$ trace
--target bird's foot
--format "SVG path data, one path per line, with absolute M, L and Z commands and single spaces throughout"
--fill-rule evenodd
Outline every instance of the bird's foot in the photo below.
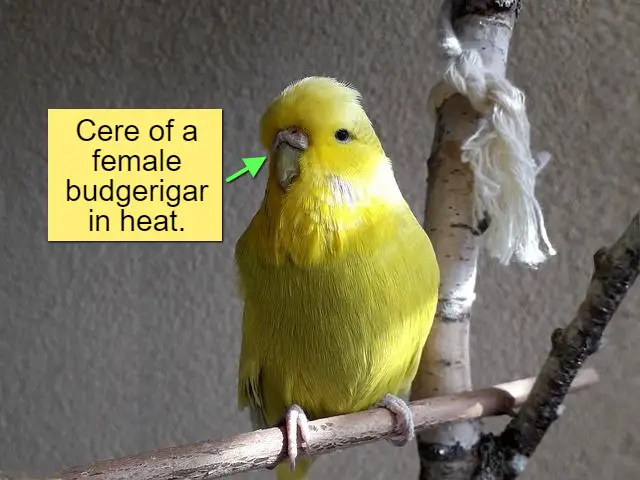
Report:
M 392 445 L 400 447 L 405 445 L 413 439 L 415 435 L 414 430 L 414 424 L 412 412 L 407 403 L 397 396 L 390 394 L 385 394 L 381 401 L 377 403 L 377 406 L 385 408 L 392 413 L 396 420 L 396 434 L 387 439 Z
M 307 447 L 310 435 L 307 416 L 300 406 L 293 403 L 285 412 L 277 424 L 285 426 L 285 434 L 287 445 L 287 453 L 289 460 L 291 470 L 295 470 L 296 460 L 299 450 L 303 450 Z M 300 433 L 301 442 L 298 442 L 298 430 Z

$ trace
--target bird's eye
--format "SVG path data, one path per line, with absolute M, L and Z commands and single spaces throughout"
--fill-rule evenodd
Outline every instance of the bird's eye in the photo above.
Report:
M 345 129 L 340 129 L 335 132 L 335 138 L 340 142 L 346 142 L 350 139 L 350 135 L 348 131 Z

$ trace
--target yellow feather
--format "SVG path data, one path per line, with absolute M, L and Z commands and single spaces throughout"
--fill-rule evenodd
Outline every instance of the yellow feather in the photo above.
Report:
M 311 419 L 367 409 L 388 393 L 407 394 L 433 321 L 438 295 L 439 271 L 432 245 L 399 191 L 391 166 L 354 89 L 333 79 L 312 76 L 287 88 L 273 102 L 261 120 L 261 139 L 269 150 L 278 131 L 294 126 L 305 132 L 310 143 L 299 159 L 300 174 L 285 191 L 278 182 L 272 152 L 269 161 L 269 179 L 262 205 L 236 245 L 236 258 L 245 306 L 238 386 L 239 406 L 252 408 L 257 426 L 275 423 L 292 403 L 300 405 Z M 295 473 L 286 472 L 287 464 L 277 470 L 279 479 L 304 478 L 311 463 L 300 460 Z M 352 139 L 344 144 L 336 141 L 334 133 L 339 129 L 349 130 Z

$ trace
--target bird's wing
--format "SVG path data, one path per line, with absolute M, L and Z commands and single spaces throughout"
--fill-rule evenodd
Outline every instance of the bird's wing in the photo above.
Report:
M 257 429 L 262 428 L 266 428 L 267 424 L 264 411 L 264 406 L 262 393 L 261 370 L 260 360 L 255 349 L 248 345 L 246 340 L 248 336 L 245 331 L 242 342 L 239 366 L 237 391 L 238 395 L 238 405 L 240 409 L 249 408 L 252 425 Z M 245 311 L 244 329 L 248 328 L 251 323 L 246 321 L 247 312 Z

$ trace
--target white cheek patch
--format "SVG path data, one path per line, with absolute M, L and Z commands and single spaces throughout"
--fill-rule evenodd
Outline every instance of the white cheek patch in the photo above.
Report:
M 331 203 L 336 204 L 341 204 L 350 206 L 354 206 L 358 202 L 359 198 L 358 193 L 349 182 L 337 176 L 329 176 L 328 181 L 331 193 Z

